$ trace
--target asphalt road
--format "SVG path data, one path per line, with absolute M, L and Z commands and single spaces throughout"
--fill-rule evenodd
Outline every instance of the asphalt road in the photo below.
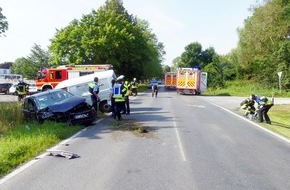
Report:
M 74 137 L 62 143 L 53 149 L 70 151 L 79 154 L 80 158 L 70 159 L 43 154 L 14 173 L 0 181 L 0 190 L 6 190 L 11 189 L 15 190 L 22 189 L 38 190 L 55 189 L 53 190 L 74 189 L 128 190 L 169 189 L 177 190 L 200 189 L 231 189 L 290 189 L 290 143 L 260 128 L 255 124 L 235 114 L 239 104 L 244 99 L 237 97 L 191 96 L 182 96 L 173 91 L 166 91 L 162 88 L 157 98 L 152 98 L 150 93 L 143 93 L 131 99 L 131 115 L 123 115 L 124 119 L 128 121 L 133 120 L 139 121 L 150 132 L 142 136 L 138 136 L 132 132 L 112 130 L 108 125 L 113 119 L 108 117 Z M 282 100 L 275 100 L 276 104 L 281 103 L 287 103 L 288 99 Z

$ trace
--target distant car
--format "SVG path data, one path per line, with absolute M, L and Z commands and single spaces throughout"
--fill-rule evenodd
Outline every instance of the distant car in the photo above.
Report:
M 158 87 L 158 81 L 151 81 L 148 85 L 148 89 L 151 89 L 153 85 L 157 85 Z
M 14 84 L 9 88 L 9 92 L 7 93 L 14 95 L 16 95 L 17 91 L 16 93 L 16 84 Z
M 34 94 L 38 92 L 36 85 L 37 84 L 29 84 L 29 92 L 27 93 L 31 94 Z
M 157 81 L 159 85 L 162 84 L 162 80 L 161 79 L 157 79 Z
M 26 120 L 34 119 L 41 123 L 45 120 L 52 120 L 60 122 L 66 122 L 70 124 L 74 124 L 89 125 L 93 123 L 96 119 L 96 110 L 90 105 L 86 102 L 85 98 L 79 96 L 75 96 L 68 92 L 61 89 L 53 89 L 55 90 L 50 90 L 34 94 L 25 98 L 22 107 L 22 111 L 23 115 Z
M 9 91 L 10 87 L 14 84 L 10 83 L 0 83 L 0 93 L 10 94 L 9 93 Z

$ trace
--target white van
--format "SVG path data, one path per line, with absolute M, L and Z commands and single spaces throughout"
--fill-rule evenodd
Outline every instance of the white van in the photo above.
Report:
M 89 83 L 94 81 L 94 77 L 98 77 L 99 81 L 98 82 L 99 84 L 103 84 L 103 86 L 100 86 L 99 91 L 100 102 L 99 105 L 99 110 L 104 113 L 104 112 L 109 113 L 111 110 L 111 106 L 107 103 L 110 102 L 110 91 L 111 83 L 112 79 L 116 79 L 116 76 L 113 70 L 108 70 L 106 71 L 96 72 L 96 73 L 85 75 L 77 78 L 69 79 L 63 81 L 58 84 L 55 88 L 56 89 L 64 89 L 73 94 L 77 96 L 81 96 L 86 98 L 86 102 L 92 105 L 91 97 L 91 93 L 89 91 Z

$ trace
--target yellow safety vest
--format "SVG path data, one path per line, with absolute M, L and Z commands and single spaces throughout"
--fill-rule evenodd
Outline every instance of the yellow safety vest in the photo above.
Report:
M 125 81 L 124 86 L 124 87 L 126 90 L 125 96 L 129 96 L 130 94 L 130 88 L 131 86 L 129 82 L 127 81 Z

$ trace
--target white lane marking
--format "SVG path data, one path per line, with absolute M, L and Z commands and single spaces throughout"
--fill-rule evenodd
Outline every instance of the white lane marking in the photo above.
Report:
M 176 134 L 177 140 L 178 149 L 179 149 L 181 155 L 182 161 L 185 161 L 183 162 L 187 161 L 185 155 L 181 141 L 179 131 L 178 129 L 175 121 L 173 121 Z
M 190 107 L 205 108 L 205 106 L 201 105 L 186 105 Z
M 35 159 L 28 162 L 15 170 L 2 178 L 1 180 L 0 178 L 0 185 L 7 181 L 18 174 L 23 171 L 27 168 L 31 166 L 39 160 L 47 155 L 47 152 L 44 153 L 36 157 Z M 70 137 L 69 138 L 64 140 L 55 146 L 50 149 L 47 150 L 49 151 L 56 150 L 59 146 L 67 144 L 69 141 L 81 134 L 85 131 L 89 129 L 87 128 L 85 128 L 74 135 Z M 96 121 L 98 122 L 94 123 L 96 124 L 103 120 L 105 118 L 102 118 Z
M 231 111 L 210 101 L 203 98 L 202 99 L 224 110 L 244 120 L 261 129 L 268 133 L 269 133 L 274 136 L 290 144 L 290 139 L 287 138 L 272 131 L 266 128 L 261 126 L 253 121 L 250 120 Z

